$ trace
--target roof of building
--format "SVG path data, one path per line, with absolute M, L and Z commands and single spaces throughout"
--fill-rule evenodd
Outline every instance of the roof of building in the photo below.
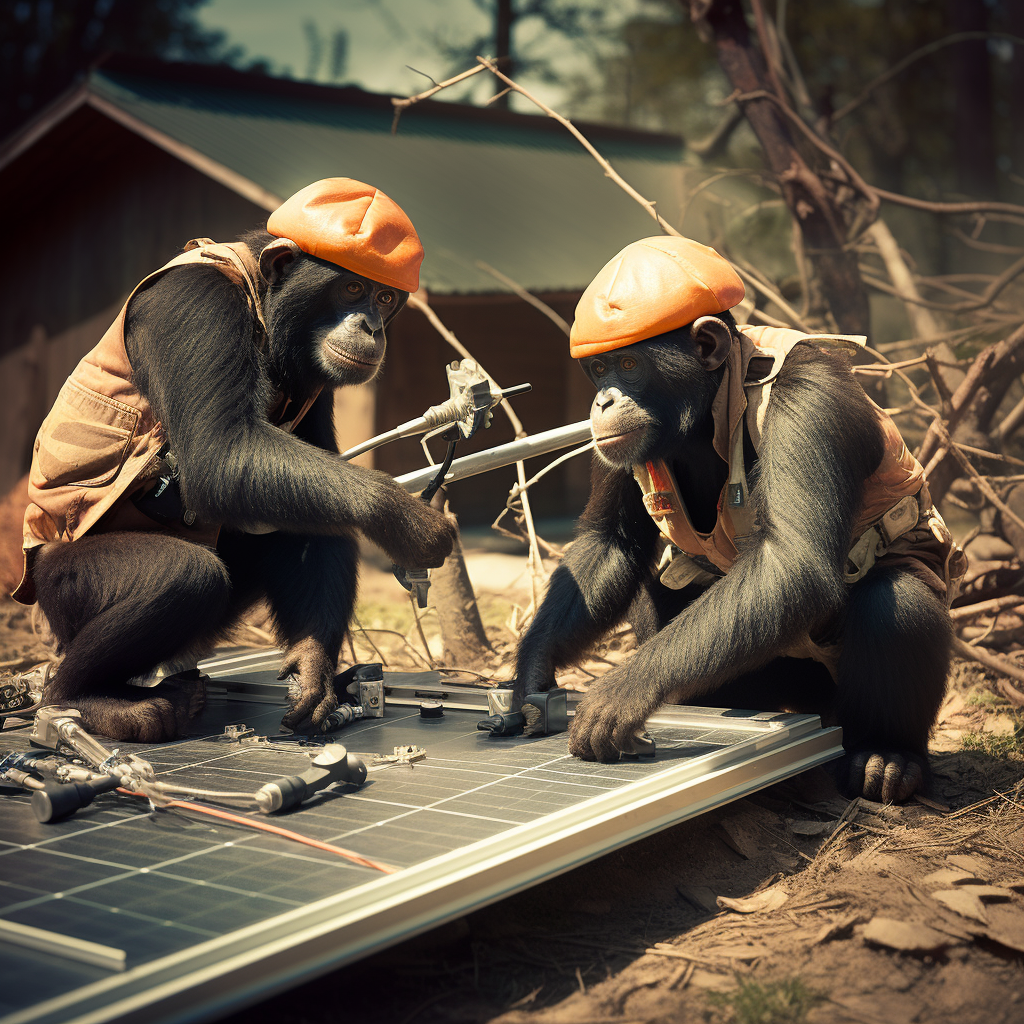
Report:
M 392 134 L 393 108 L 389 98 L 350 87 L 321 86 L 209 66 L 115 58 L 93 70 L 82 85 L 19 132 L 0 151 L 0 171 L 45 137 L 50 128 L 85 104 L 269 210 L 312 180 L 340 174 L 372 183 L 394 198 L 409 214 L 425 245 L 422 285 L 441 293 L 481 293 L 507 290 L 476 264 L 482 260 L 531 291 L 553 292 L 581 290 L 612 254 L 630 241 L 658 232 L 645 211 L 612 182 L 565 128 L 547 117 L 427 100 L 408 109 Z M 671 220 L 679 212 L 682 142 L 681 137 L 583 124 L 580 129 L 627 180 Z

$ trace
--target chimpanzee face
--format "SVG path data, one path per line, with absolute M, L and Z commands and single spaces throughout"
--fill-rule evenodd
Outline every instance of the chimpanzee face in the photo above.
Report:
M 270 355 L 283 385 L 296 375 L 307 381 L 312 376 L 330 387 L 364 383 L 372 379 L 380 369 L 385 355 L 387 324 L 406 302 L 409 294 L 330 263 L 301 253 L 288 260 L 285 252 L 275 263 L 276 278 L 271 282 L 266 299 L 266 318 L 270 336 Z
M 317 357 L 321 366 L 336 384 L 364 383 L 376 375 L 384 359 L 386 344 L 385 325 L 405 303 L 408 293 L 379 283 L 350 271 L 339 269 L 336 279 L 321 292 L 315 307 L 316 317 L 314 322 L 318 342 Z
M 598 389 L 591 410 L 591 424 L 598 456 L 609 465 L 625 468 L 662 456 L 708 414 L 718 381 L 702 364 L 697 346 L 685 330 L 678 330 L 621 348 L 581 359 L 583 370 Z

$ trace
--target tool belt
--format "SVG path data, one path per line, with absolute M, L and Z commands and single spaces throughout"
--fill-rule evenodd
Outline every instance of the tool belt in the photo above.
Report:
M 932 503 L 926 483 L 917 494 L 905 497 L 858 537 L 848 553 L 845 579 L 848 584 L 854 584 L 865 576 L 873 566 L 884 559 L 885 564 L 906 569 L 926 583 L 949 607 L 957 595 L 968 566 L 966 555 L 953 538 L 942 517 Z
M 856 583 L 865 576 L 879 558 L 883 557 L 893 543 L 918 525 L 926 511 L 921 508 L 918 495 L 907 495 L 887 511 L 855 541 L 847 555 L 847 565 L 844 577 L 848 584 Z

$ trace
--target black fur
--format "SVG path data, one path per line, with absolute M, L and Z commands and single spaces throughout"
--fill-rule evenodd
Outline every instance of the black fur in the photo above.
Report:
M 551 687 L 556 669 L 580 660 L 603 633 L 628 616 L 635 625 L 640 645 L 632 657 L 594 683 L 574 718 L 569 749 L 584 759 L 610 760 L 632 749 L 632 740 L 650 714 L 668 698 L 684 703 L 814 710 L 843 724 L 848 752 L 881 753 L 886 786 L 864 781 L 864 764 L 854 763 L 855 782 L 868 795 L 905 798 L 922 781 L 927 739 L 944 692 L 952 639 L 949 617 L 939 599 L 910 573 L 878 567 L 851 588 L 842 578 L 864 481 L 878 466 L 884 449 L 880 428 L 865 394 L 844 363 L 808 345 L 795 348 L 774 384 L 758 457 L 746 447 L 751 498 L 761 529 L 727 575 L 707 586 L 673 591 L 656 581 L 652 570 L 659 532 L 644 509 L 630 466 L 656 457 L 670 460 L 694 527 L 707 531 L 713 526 L 727 469 L 712 447 L 711 403 L 724 372 L 710 342 L 683 329 L 581 362 L 600 388 L 591 417 L 598 444 L 591 497 L 576 535 L 518 652 L 517 685 L 520 695 Z M 807 633 L 820 642 L 842 639 L 837 688 L 822 664 L 780 656 Z M 913 779 L 902 768 L 915 764 Z
M 452 548 L 455 529 L 441 513 L 403 491 L 389 476 L 340 461 L 334 439 L 331 393 L 335 387 L 369 381 L 379 370 L 385 349 L 385 325 L 403 305 L 408 295 L 297 251 L 284 251 L 273 263 L 261 302 L 267 338 L 240 290 L 215 268 L 189 265 L 171 269 L 134 298 L 127 313 L 126 345 L 136 384 L 152 405 L 179 465 L 181 499 L 202 521 L 224 525 L 216 551 L 164 533 L 105 531 L 102 521 L 92 534 L 69 544 L 47 546 L 37 560 L 36 592 L 65 654 L 46 699 L 79 707 L 90 728 L 118 739 L 154 741 L 177 736 L 202 704 L 193 686 L 140 689 L 125 684 L 162 662 L 187 657 L 219 637 L 254 599 L 268 599 L 286 655 L 283 671 L 297 674 L 300 689 L 284 723 L 318 722 L 335 707 L 332 680 L 355 598 L 357 550 L 353 534 L 361 531 L 400 564 L 411 567 L 439 566 Z M 269 422 L 268 413 L 278 394 L 288 394 L 296 408 L 319 387 L 325 390 L 292 435 Z M 257 230 L 243 238 L 256 258 L 273 236 Z

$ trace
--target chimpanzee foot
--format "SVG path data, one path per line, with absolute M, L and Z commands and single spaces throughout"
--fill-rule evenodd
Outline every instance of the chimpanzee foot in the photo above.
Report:
M 208 677 L 200 673 L 198 668 L 167 677 L 163 681 L 157 688 L 168 695 L 175 694 L 170 698 L 174 703 L 179 735 L 184 733 L 192 722 L 202 713 L 206 705 L 206 685 Z
M 119 741 L 150 744 L 174 740 L 186 734 L 191 723 L 202 711 L 205 705 L 205 687 L 203 678 L 187 679 L 172 677 L 157 686 L 140 691 L 137 696 L 92 696 L 56 701 L 64 706 L 75 708 L 80 712 L 83 726 L 88 732 Z
M 888 803 L 905 801 L 924 786 L 927 775 L 926 761 L 918 756 L 907 753 L 894 752 L 860 751 L 848 757 L 849 770 L 847 787 L 850 794 L 874 801 Z
M 336 709 L 338 703 L 333 684 L 336 668 L 336 659 L 332 659 L 319 641 L 307 639 L 290 646 L 286 653 L 278 679 L 293 677 L 289 695 L 291 708 L 282 718 L 282 726 L 293 730 L 309 722 L 316 728 Z

